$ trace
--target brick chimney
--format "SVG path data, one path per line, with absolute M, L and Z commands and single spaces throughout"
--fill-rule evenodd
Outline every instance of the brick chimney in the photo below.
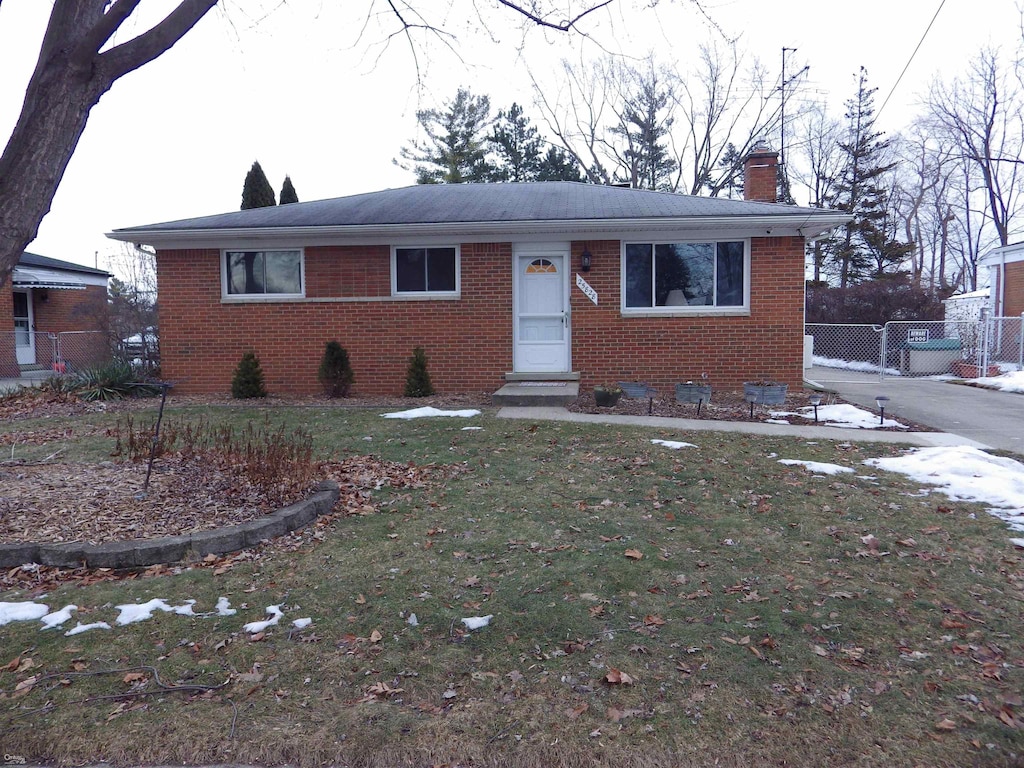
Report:
M 777 202 L 778 168 L 779 154 L 768 147 L 762 140 L 754 146 L 744 161 L 744 199 L 763 202 Z

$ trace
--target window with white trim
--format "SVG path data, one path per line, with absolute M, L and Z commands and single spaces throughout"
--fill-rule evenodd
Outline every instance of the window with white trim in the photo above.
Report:
M 224 251 L 225 295 L 231 297 L 287 297 L 303 295 L 303 262 L 301 250 L 268 250 L 264 251 Z
M 716 242 L 651 243 L 625 243 L 623 253 L 623 310 L 662 310 L 666 312 L 705 308 L 745 308 L 749 273 L 745 241 L 720 241 Z
M 410 247 L 394 247 L 393 252 L 393 294 L 456 294 L 459 288 L 459 248 L 454 246 L 416 248 Z

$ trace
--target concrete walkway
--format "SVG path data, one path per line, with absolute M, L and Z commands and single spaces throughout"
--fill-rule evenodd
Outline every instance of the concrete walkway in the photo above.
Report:
M 876 442 L 895 443 L 926 447 L 964 445 L 984 449 L 989 445 L 954 434 L 939 432 L 898 432 L 816 426 L 779 425 L 760 422 L 739 422 L 606 414 L 587 414 L 570 412 L 562 408 L 548 407 L 502 407 L 497 414 L 498 418 L 622 425 L 645 426 L 684 432 L 716 432 L 750 434 L 779 437 L 794 437 L 845 442 Z
M 807 372 L 806 379 L 836 393 L 845 400 L 875 411 L 877 394 L 890 397 L 885 414 L 897 420 L 901 418 L 965 437 L 992 447 L 1024 455 L 1024 395 L 973 387 L 942 380 L 904 377 L 887 377 L 880 379 L 878 375 L 839 369 L 814 367 Z

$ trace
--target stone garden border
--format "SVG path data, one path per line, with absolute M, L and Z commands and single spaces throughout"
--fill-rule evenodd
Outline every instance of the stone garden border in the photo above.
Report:
M 253 521 L 179 536 L 111 542 L 95 545 L 76 542 L 55 544 L 43 543 L 0 543 L 0 567 L 12 567 L 32 563 L 65 568 L 83 567 L 121 569 L 177 562 L 191 558 L 200 559 L 210 554 L 218 555 L 238 551 L 305 526 L 332 509 L 341 494 L 338 484 L 332 481 L 323 481 L 316 486 L 312 496 Z

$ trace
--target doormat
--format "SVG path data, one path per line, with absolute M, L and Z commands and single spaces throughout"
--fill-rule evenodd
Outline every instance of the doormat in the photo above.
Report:
M 566 382 L 550 382 L 542 381 L 540 382 L 517 382 L 518 386 L 531 387 L 566 387 Z

